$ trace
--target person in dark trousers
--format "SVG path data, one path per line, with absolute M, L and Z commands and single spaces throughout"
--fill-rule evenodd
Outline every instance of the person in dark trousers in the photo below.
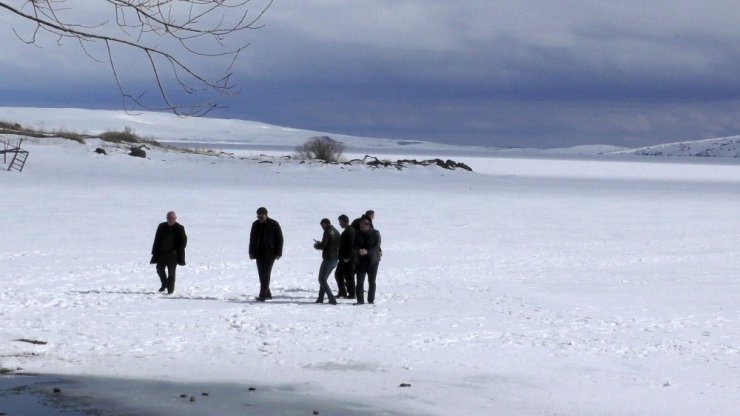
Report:
M 176 265 L 185 266 L 185 248 L 187 244 L 187 238 L 184 227 L 177 222 L 177 217 L 175 211 L 171 211 L 166 214 L 166 222 L 160 223 L 156 231 L 151 254 L 153 255 L 149 264 L 156 264 L 156 270 L 161 282 L 160 292 L 167 290 L 168 295 L 174 292 L 176 273 Z
M 381 256 L 380 248 L 381 244 L 380 232 L 372 228 L 369 220 L 363 219 L 360 223 L 360 230 L 355 236 L 353 246 L 356 261 L 355 266 L 357 276 L 356 289 L 356 304 L 364 304 L 364 282 L 366 274 L 368 279 L 368 288 L 367 299 L 370 304 L 374 303 L 376 288 L 376 280 L 377 272 Z
M 353 250 L 353 242 L 355 233 L 355 229 L 351 227 L 348 216 L 343 214 L 338 217 L 339 225 L 343 230 L 340 237 L 339 250 L 338 255 L 339 261 L 336 269 L 335 278 L 337 283 L 338 291 L 337 297 L 342 298 L 355 299 L 354 261 Z
M 370 223 L 370 229 L 373 230 L 374 228 L 373 222 L 375 215 L 375 210 L 367 210 L 361 217 L 357 218 L 352 222 L 351 226 L 355 231 L 355 236 L 360 230 L 360 225 L 361 221 L 366 220 Z M 379 247 L 379 255 L 382 259 L 383 252 L 382 254 L 382 248 Z M 355 266 L 354 274 L 356 278 L 357 271 Z
M 271 273 L 274 261 L 281 258 L 283 249 L 283 235 L 280 226 L 278 222 L 268 217 L 268 212 L 266 208 L 260 207 L 257 211 L 257 220 L 253 222 L 250 233 L 249 254 L 250 259 L 256 260 L 258 274 L 260 282 L 260 291 L 256 300 L 263 302 L 268 299 L 272 299 L 270 288 Z
M 329 219 L 324 218 L 320 221 L 320 225 L 324 231 L 323 236 L 321 241 L 314 240 L 314 248 L 318 250 L 322 250 L 322 262 L 319 271 L 318 282 L 319 280 L 319 292 L 318 297 L 315 303 L 323 303 L 325 294 L 328 298 L 330 304 L 336 305 L 337 302 L 328 283 L 328 279 L 333 269 L 337 266 L 338 260 L 338 252 L 340 241 L 340 235 L 334 226 L 332 226 Z

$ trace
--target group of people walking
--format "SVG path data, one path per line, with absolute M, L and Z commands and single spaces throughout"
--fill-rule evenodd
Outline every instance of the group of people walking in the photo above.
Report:
M 368 281 L 367 303 L 373 304 L 375 299 L 377 271 L 382 254 L 380 233 L 373 226 L 374 211 L 370 210 L 350 224 L 348 215 L 340 215 L 338 219 L 339 225 L 343 230 L 341 235 L 327 218 L 322 219 L 320 224 L 324 231 L 322 241 L 315 241 L 314 248 L 322 251 L 322 261 L 319 271 L 319 292 L 316 303 L 323 303 L 325 294 L 330 304 L 337 304 L 336 298 L 356 299 L 356 304 L 364 304 L 364 283 L 366 276 Z M 336 267 L 335 277 L 338 289 L 337 296 L 333 295 L 327 279 Z
M 326 295 L 330 304 L 337 304 L 337 298 L 355 299 L 357 305 L 365 303 L 364 280 L 368 280 L 367 302 L 373 304 L 375 299 L 377 271 L 382 254 L 380 233 L 373 228 L 374 211 L 368 210 L 365 214 L 350 223 L 348 216 L 343 214 L 338 217 L 338 223 L 343 230 L 341 235 L 328 218 L 323 218 L 320 222 L 323 232 L 322 240 L 314 240 L 314 248 L 322 251 L 322 260 L 318 274 L 319 288 L 318 298 L 314 303 L 323 303 Z M 268 216 L 267 208 L 261 207 L 257 209 L 257 219 L 252 223 L 249 246 L 249 258 L 256 261 L 260 285 L 259 295 L 254 299 L 261 302 L 272 299 L 270 288 L 271 272 L 275 261 L 282 257 L 284 240 L 280 224 Z M 161 282 L 160 293 L 166 290 L 169 295 L 174 291 L 177 265 L 185 265 L 185 249 L 187 245 L 187 238 L 184 227 L 178 223 L 176 213 L 171 211 L 166 214 L 166 221 L 158 225 L 153 245 L 151 263 L 156 265 L 156 270 Z M 327 280 L 334 270 L 338 289 L 337 294 L 333 294 Z

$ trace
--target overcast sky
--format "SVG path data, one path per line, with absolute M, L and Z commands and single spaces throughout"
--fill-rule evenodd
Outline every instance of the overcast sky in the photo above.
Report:
M 670 141 L 740 135 L 740 8 L 736 1 L 704 0 L 639 1 L 517 0 L 276 0 L 262 21 L 264 28 L 246 33 L 251 44 L 237 63 L 233 80 L 242 93 L 221 102 L 229 108 L 215 111 L 208 116 L 248 119 L 296 127 L 349 134 L 495 146 L 554 147 L 599 143 L 633 147 Z M 53 41 L 41 48 L 26 45 L 11 31 L 21 25 L 0 8 L 0 105 L 112 108 L 121 107 L 108 65 L 88 60 L 70 41 L 57 48 Z M 125 57 L 121 60 L 135 69 L 138 57 Z

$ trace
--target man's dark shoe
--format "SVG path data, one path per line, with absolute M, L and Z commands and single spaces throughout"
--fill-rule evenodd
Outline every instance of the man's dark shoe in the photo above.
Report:
M 337 305 L 337 301 L 335 300 L 330 300 L 329 303 L 333 305 Z
M 322 304 L 323 302 L 323 300 L 321 300 L 317 299 L 314 303 L 318 304 Z
M 255 300 L 261 302 L 265 302 L 265 298 L 261 297 L 256 297 Z
M 166 287 L 164 286 L 161 287 L 157 290 L 160 292 L 164 292 L 166 289 Z

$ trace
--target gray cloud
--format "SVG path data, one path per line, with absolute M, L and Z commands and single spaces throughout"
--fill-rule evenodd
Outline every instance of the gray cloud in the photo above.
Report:
M 640 145 L 675 139 L 701 138 L 740 133 L 736 107 L 740 99 L 740 11 L 732 1 L 585 1 L 458 1 L 416 0 L 359 2 L 355 0 L 277 0 L 263 21 L 266 28 L 247 33 L 252 44 L 235 67 L 234 81 L 241 86 L 241 95 L 223 101 L 229 108 L 213 114 L 217 116 L 253 118 L 269 122 L 344 133 L 507 146 L 560 146 L 590 143 Z M 55 71 L 42 77 L 83 88 L 87 85 L 105 86 L 111 75 L 97 65 L 78 65 L 85 58 L 30 52 L 1 32 L 8 53 L 0 61 L 0 76 L 13 78 L 15 85 L 37 85 L 31 80 L 43 68 L 54 67 Z M 134 68 L 138 58 L 123 52 L 119 58 Z M 56 95 L 68 94 L 70 103 L 77 98 L 71 88 L 59 89 Z M 0 102 L 12 101 L 11 93 L 0 88 Z M 111 106 L 114 100 L 100 98 L 101 105 Z

